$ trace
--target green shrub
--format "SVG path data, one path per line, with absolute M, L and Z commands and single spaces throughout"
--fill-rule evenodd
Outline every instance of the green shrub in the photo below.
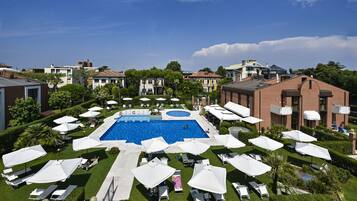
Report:
M 72 109 L 67 111 L 66 114 L 67 115 L 77 117 L 81 114 L 85 112 L 87 110 L 85 109 L 79 105 L 76 106 L 72 107 Z
M 301 126 L 300 129 L 302 132 L 307 133 L 305 134 L 313 135 L 314 131 L 314 129 L 304 126 Z
M 187 103 L 185 104 L 187 109 L 189 110 L 193 110 L 193 105 L 191 103 Z
M 228 128 L 232 126 L 232 123 L 231 123 L 227 121 L 222 121 L 220 125 L 220 127 L 224 127 Z
M 282 195 L 274 196 L 270 197 L 270 201 L 333 201 L 333 198 L 330 196 L 332 195 L 324 194 L 306 194 L 302 195 Z
M 85 200 L 85 196 L 84 189 L 83 187 L 78 187 L 67 197 L 66 201 L 81 201 Z
M 259 136 L 259 134 L 255 132 L 241 133 L 241 131 L 238 135 L 238 139 L 242 142 L 246 144 L 250 143 L 247 141 L 252 138 L 255 138 Z
M 222 127 L 219 129 L 219 133 L 222 134 L 229 134 L 229 131 L 227 127 Z
M 114 154 L 118 154 L 120 151 L 118 147 L 113 147 L 109 150 L 109 154 L 113 154 L 114 156 Z
M 322 146 L 328 149 L 332 149 L 341 153 L 346 154 L 351 154 L 352 148 L 352 143 L 349 141 L 318 141 L 314 143 L 321 146 Z
M 347 170 L 341 168 L 335 167 L 335 172 L 337 176 L 339 181 L 342 183 L 346 183 L 351 177 L 352 176 L 350 172 Z
M 346 170 L 349 170 L 353 175 L 357 176 L 357 160 L 351 158 L 337 151 L 330 149 L 329 152 L 332 159 L 331 163 L 336 166 L 342 168 Z
M 348 136 L 346 136 L 340 133 L 332 131 L 324 127 L 319 126 L 315 128 L 315 129 L 303 126 L 301 126 L 300 129 L 301 131 L 306 133 L 315 137 L 319 140 L 322 141 L 329 141 L 344 140 L 348 140 Z

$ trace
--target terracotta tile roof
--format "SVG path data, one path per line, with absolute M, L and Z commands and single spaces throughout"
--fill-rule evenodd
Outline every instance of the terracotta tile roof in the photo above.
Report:
M 124 73 L 123 72 L 119 72 L 110 70 L 105 70 L 101 72 L 100 72 L 93 76 L 94 77 L 113 77 L 117 78 L 116 77 L 120 78 L 121 77 L 125 77 Z
M 211 72 L 204 71 L 201 71 L 197 72 L 191 73 L 193 74 L 188 77 L 192 78 L 222 78 L 221 76 L 215 73 Z

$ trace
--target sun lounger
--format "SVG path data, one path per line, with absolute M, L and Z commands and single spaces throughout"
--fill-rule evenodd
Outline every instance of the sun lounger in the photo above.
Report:
M 204 159 L 199 161 L 198 162 L 198 163 L 206 165 L 210 165 L 210 163 L 209 159 Z
M 13 172 L 13 169 L 11 168 L 7 168 L 9 169 L 4 169 L 3 172 L 4 175 L 9 174 Z
M 214 193 L 212 194 L 215 201 L 225 201 L 225 199 L 224 194 L 220 194 Z
M 172 176 L 172 181 L 174 185 L 174 191 L 177 192 L 182 192 L 183 190 L 182 181 L 181 174 L 181 170 L 176 170 L 174 174 Z
M 256 160 L 261 161 L 262 161 L 261 155 L 257 154 L 249 154 L 249 156 Z
M 140 166 L 145 164 L 148 163 L 148 162 L 147 158 L 142 158 L 140 164 Z
M 229 154 L 217 154 L 218 158 L 221 160 L 223 164 L 226 164 L 227 160 L 233 157 Z
M 246 199 L 250 200 L 249 192 L 248 191 L 248 187 L 244 185 L 240 185 L 239 183 L 235 182 L 236 183 L 232 183 L 232 184 L 234 188 L 237 192 L 239 194 L 240 200 L 243 200 L 243 198 L 248 198 Z
M 65 189 L 57 190 L 53 192 L 50 198 L 52 200 L 65 200 L 77 186 L 75 185 L 70 185 Z
M 168 163 L 168 158 L 164 157 L 162 158 L 160 158 L 161 163 L 165 164 L 166 166 Z
M 253 181 L 254 182 L 249 182 L 250 186 L 259 193 L 259 194 L 261 198 L 264 196 L 269 197 L 269 193 L 265 184 L 257 184 L 257 183 Z
M 162 201 L 160 200 L 165 199 L 169 200 L 169 197 L 168 188 L 165 184 L 165 186 L 159 186 L 159 201 Z
M 87 166 L 85 166 L 86 171 L 87 171 L 92 167 L 93 167 L 98 164 L 99 158 L 100 157 L 96 157 L 96 158 L 91 159 L 89 165 Z
M 30 177 L 34 175 L 35 174 L 32 174 L 28 175 L 24 177 L 16 179 L 17 180 L 9 181 L 5 180 L 6 184 L 7 184 L 13 187 L 17 187 L 22 184 L 26 182 L 26 180 L 30 178 Z
M 312 164 L 310 165 L 312 169 L 320 171 L 322 171 L 326 172 L 329 168 L 327 164 L 328 163 L 323 163 L 321 166 L 316 164 Z
M 201 193 L 196 189 L 191 189 L 190 192 L 191 196 L 193 200 L 194 201 L 203 201 L 205 200 L 203 194 Z
M 182 162 L 183 162 L 185 166 L 191 166 L 196 162 L 192 159 L 189 159 L 187 153 L 186 155 L 185 153 L 181 155 Z
M 20 171 L 13 172 L 10 174 L 2 174 L 4 173 L 0 174 L 3 176 L 1 177 L 7 178 L 5 179 L 12 181 L 10 180 L 15 180 L 10 178 L 15 178 L 15 179 L 19 177 L 21 175 L 27 172 L 31 171 L 31 168 L 25 168 L 27 169 L 18 170 Z
M 46 189 L 39 189 L 37 188 L 33 190 L 30 194 L 29 198 L 27 199 L 36 200 L 42 200 L 48 197 L 57 187 L 57 185 L 52 185 L 50 186 Z

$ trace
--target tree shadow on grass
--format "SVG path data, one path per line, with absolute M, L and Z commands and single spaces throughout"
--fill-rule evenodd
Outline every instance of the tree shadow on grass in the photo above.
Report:
M 157 201 L 158 199 L 158 197 L 156 196 L 151 196 L 150 198 L 149 193 L 149 189 L 146 189 L 142 184 L 138 184 L 137 183 L 136 188 L 146 199 L 146 200 L 151 201 Z
M 88 159 L 90 159 L 94 158 L 99 157 L 99 161 L 104 159 L 108 158 L 108 156 L 104 149 L 96 149 L 98 150 L 90 151 L 82 153 L 81 157 Z
M 63 183 L 59 183 L 60 186 L 77 185 L 78 186 L 85 187 L 91 175 L 92 174 L 86 173 L 82 173 L 84 174 L 78 174 L 72 175 Z

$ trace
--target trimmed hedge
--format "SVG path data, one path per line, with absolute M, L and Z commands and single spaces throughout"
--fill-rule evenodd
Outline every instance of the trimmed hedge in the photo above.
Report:
M 335 150 L 331 149 L 329 149 L 329 152 L 332 159 L 331 163 L 341 168 L 348 170 L 355 176 L 357 176 L 357 160 L 351 158 Z
M 11 127 L 7 129 L 4 131 L 0 132 L 0 148 L 1 146 L 0 153 L 1 155 L 12 150 L 13 149 L 13 145 L 16 141 L 21 133 L 29 126 L 34 124 L 41 123 L 48 125 L 53 125 L 53 120 L 61 117 L 66 115 L 72 108 L 73 107 L 70 108 L 64 109 L 63 111 L 37 120 L 30 123 L 15 127 Z M 88 108 L 91 104 L 95 102 L 95 100 L 92 100 L 85 102 L 74 107 L 79 107 Z
M 346 136 L 340 133 L 332 131 L 326 128 L 320 126 L 315 128 L 315 129 L 303 126 L 301 126 L 300 129 L 303 132 L 313 136 L 317 138 L 318 140 L 323 141 L 339 141 L 348 140 L 348 136 Z
M 270 197 L 269 201 L 331 201 L 335 200 L 330 196 L 332 195 L 324 194 L 305 194 L 301 195 L 282 195 L 274 196 Z
M 349 141 L 317 141 L 315 144 L 322 146 L 330 150 L 331 149 L 332 149 L 338 152 L 345 154 L 351 154 L 352 150 L 352 143 Z
M 83 187 L 77 187 L 67 198 L 65 201 L 81 201 L 85 200 L 85 196 L 84 189 Z

